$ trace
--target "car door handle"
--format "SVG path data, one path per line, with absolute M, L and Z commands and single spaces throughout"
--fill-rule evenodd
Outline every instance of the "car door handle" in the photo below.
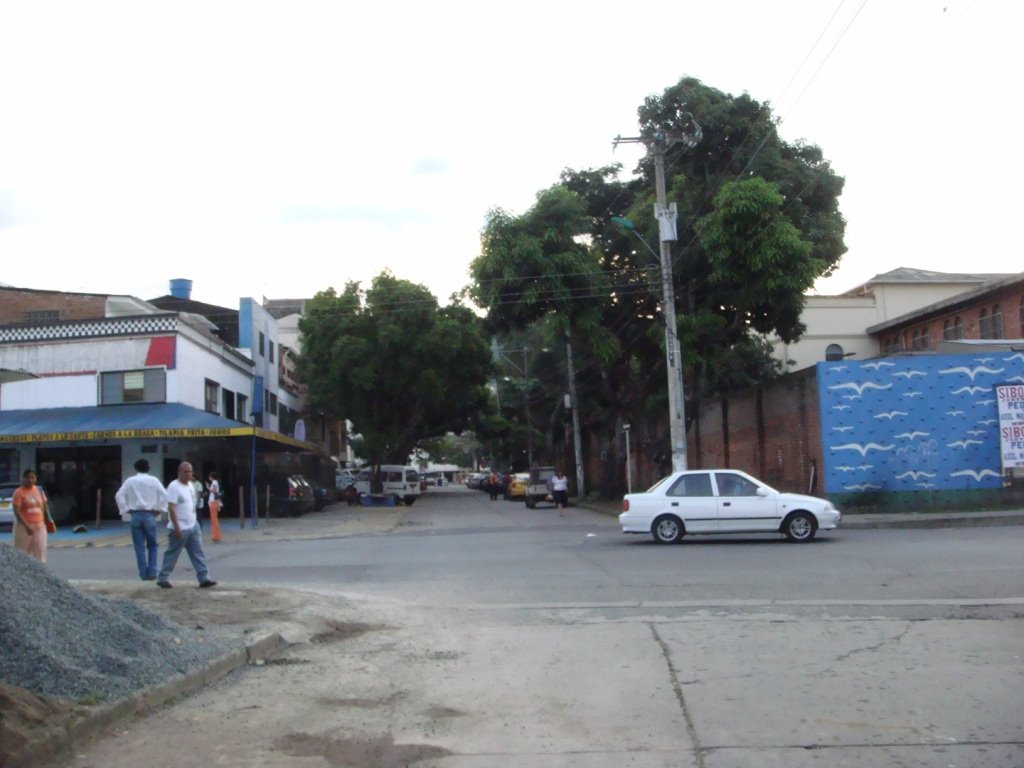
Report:
M 725 501 L 724 503 L 723 501 L 723 506 L 730 506 L 731 504 L 731 502 Z
M 673 502 L 672 501 L 671 506 L 676 507 L 680 504 L 677 502 Z

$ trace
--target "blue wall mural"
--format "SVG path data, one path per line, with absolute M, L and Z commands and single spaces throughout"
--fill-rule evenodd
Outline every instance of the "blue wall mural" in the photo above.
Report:
M 921 491 L 997 488 L 1002 485 L 998 420 L 994 385 L 1006 383 L 1024 383 L 1024 352 L 968 355 L 917 356 L 864 361 L 825 362 L 817 365 L 824 469 L 822 476 L 825 493 Z

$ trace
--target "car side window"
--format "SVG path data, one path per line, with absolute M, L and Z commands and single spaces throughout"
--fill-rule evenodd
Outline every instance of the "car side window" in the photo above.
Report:
M 683 497 L 709 497 L 713 496 L 711 485 L 710 477 L 707 473 L 686 474 L 679 478 L 667 492 L 666 496 Z
M 729 473 L 720 472 L 716 474 L 716 482 L 718 486 L 720 496 L 753 496 L 757 495 L 757 485 L 740 475 Z

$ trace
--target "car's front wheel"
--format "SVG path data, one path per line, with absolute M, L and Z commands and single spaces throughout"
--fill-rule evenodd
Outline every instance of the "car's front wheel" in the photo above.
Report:
M 670 544 L 679 542 L 682 539 L 685 532 L 682 522 L 676 517 L 672 515 L 662 515 L 655 520 L 652 526 L 652 535 L 655 541 L 660 544 Z
M 783 532 L 790 541 L 799 542 L 807 542 L 814 538 L 817 528 L 816 522 L 811 514 L 804 512 L 798 512 L 789 516 L 785 521 L 783 525 Z

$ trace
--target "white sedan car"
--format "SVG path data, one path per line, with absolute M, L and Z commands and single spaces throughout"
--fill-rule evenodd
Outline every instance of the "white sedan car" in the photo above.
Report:
M 623 500 L 623 511 L 618 518 L 624 533 L 651 534 L 656 542 L 664 544 L 679 542 L 685 534 L 710 534 L 779 532 L 792 541 L 802 542 L 811 541 L 818 530 L 835 530 L 842 515 L 829 500 L 799 494 L 779 492 L 744 472 L 728 469 L 679 471 L 665 477 L 646 492 L 627 494 Z

